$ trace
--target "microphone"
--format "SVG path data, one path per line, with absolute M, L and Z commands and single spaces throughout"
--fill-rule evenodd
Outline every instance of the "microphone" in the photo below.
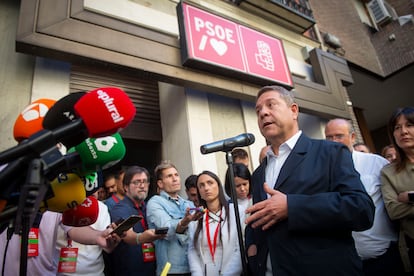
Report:
M 45 116 L 54 105 L 56 101 L 52 99 L 42 98 L 31 103 L 22 110 L 16 119 L 13 129 L 13 137 L 19 143 L 28 138 L 32 135 L 42 130 L 43 129 L 42 125 Z M 0 183 L 7 183 L 7 187 L 5 184 L 0 191 L 0 212 L 2 212 L 6 207 L 11 196 L 13 197 L 13 203 L 15 203 L 17 197 L 14 195 L 19 194 L 20 183 L 24 183 L 26 177 L 26 173 L 17 173 L 27 169 L 29 159 L 29 156 L 23 156 L 7 164 L 4 164 L 0 173 Z
M 88 196 L 81 204 L 73 208 L 67 210 L 62 213 L 62 222 L 64 225 L 76 227 L 88 226 L 96 222 L 99 214 L 99 207 L 98 200 L 93 196 Z
M 89 138 L 75 147 L 70 149 L 68 154 L 61 156 L 60 153 L 56 153 L 59 157 L 55 158 L 54 161 L 44 168 L 42 173 L 50 180 L 55 179 L 61 173 L 76 173 L 81 179 L 84 184 L 87 196 L 93 194 L 99 187 L 103 186 L 103 177 L 100 171 L 110 167 L 121 161 L 127 152 L 120 133 L 113 134 L 115 135 L 98 138 Z M 24 181 L 26 173 L 20 172 L 27 169 L 29 158 L 25 157 L 21 157 L 7 165 L 0 173 L 0 183 L 7 183 L 7 185 L 0 185 L 0 213 L 4 210 L 7 204 L 13 202 L 12 197 L 18 196 L 19 188 Z
M 80 170 L 76 171 L 81 175 L 89 173 L 94 172 L 100 169 L 103 170 L 111 167 L 123 159 L 126 153 L 126 148 L 121 136 L 119 133 L 115 133 L 114 135 L 97 138 L 89 138 L 84 141 L 73 148 L 69 149 L 68 152 L 75 152 L 79 154 L 81 162 Z
M 43 120 L 42 124 L 44 129 L 52 130 L 57 128 L 61 126 L 72 122 L 79 118 L 75 111 L 74 107 L 77 102 L 87 93 L 85 92 L 74 92 L 76 93 L 71 93 L 65 96 L 55 103 L 49 110 L 46 116 Z M 86 130 L 85 132 L 68 134 L 67 136 L 61 138 L 60 142 L 66 146 L 69 144 L 77 145 L 87 138 L 88 138 Z
M 28 138 L 35 133 L 43 129 L 42 124 L 45 116 L 50 109 L 57 101 L 50 99 L 42 98 L 33 102 L 24 108 L 17 118 L 14 125 L 13 130 L 13 134 L 14 138 L 18 143 Z
M 107 169 L 122 160 L 126 153 L 126 149 L 121 136 L 118 132 L 112 135 L 98 138 L 87 138 L 86 140 L 74 147 L 69 149 L 67 154 L 58 158 L 44 170 L 44 175 L 50 179 L 54 179 L 59 172 L 75 173 L 82 177 L 89 175 L 88 180 L 95 182 L 95 176 L 89 176 L 94 173 L 95 175 L 96 171 Z M 0 173 L 0 180 L 2 179 Z
M 82 204 L 86 197 L 86 193 L 85 191 L 84 184 L 78 175 L 71 173 L 62 173 L 50 183 L 50 187 L 49 192 L 44 199 L 40 205 L 39 211 L 43 212 L 47 210 L 57 212 L 64 212 L 64 211 Z
M 98 170 L 98 171 L 88 174 L 81 176 L 80 177 L 84 184 L 85 191 L 87 197 L 93 195 L 99 188 L 103 186 L 104 181 L 103 176 L 102 170 Z
M 110 135 L 117 132 L 128 125 L 132 121 L 135 116 L 136 110 L 134 105 L 125 92 L 118 88 L 109 87 L 94 90 L 81 97 L 74 107 L 75 111 L 79 118 L 70 123 L 59 127 L 53 130 L 43 130 L 34 134 L 27 139 L 23 141 L 17 146 L 0 153 L 0 164 L 6 163 L 30 152 L 39 154 L 47 150 L 56 145 L 59 140 L 65 136 L 87 132 L 89 137 L 100 137 Z M 69 143 L 65 146 L 71 147 L 76 144 Z
M 250 133 L 246 133 L 233 137 L 203 145 L 199 148 L 202 154 L 206 154 L 219 151 L 227 152 L 232 150 L 233 148 L 238 147 L 242 147 L 250 145 L 254 143 L 255 139 L 254 135 Z
M 103 88 L 99 88 L 92 91 L 83 96 L 74 106 L 75 113 L 82 118 L 90 137 L 98 137 L 110 135 L 119 131 L 128 125 L 132 121 L 135 116 L 136 110 L 134 105 L 126 93 L 119 88 L 111 87 L 105 87 Z

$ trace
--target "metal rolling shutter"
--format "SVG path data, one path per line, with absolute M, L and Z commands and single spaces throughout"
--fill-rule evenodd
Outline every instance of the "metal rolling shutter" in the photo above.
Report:
M 79 65 L 72 65 L 70 80 L 70 92 L 89 91 L 100 87 L 113 86 L 123 89 L 128 95 L 134 104 L 137 111 L 134 119 L 127 128 L 123 129 L 121 132 L 122 137 L 130 139 L 159 142 L 162 140 L 159 105 L 159 92 L 156 80 L 145 79 L 137 73 L 131 72 L 127 70 L 121 70 L 117 68 L 104 68 Z

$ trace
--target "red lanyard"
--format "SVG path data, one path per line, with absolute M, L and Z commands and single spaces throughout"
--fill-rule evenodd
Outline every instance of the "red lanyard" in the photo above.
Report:
M 119 203 L 119 198 L 116 197 L 115 194 L 112 194 L 111 198 L 112 196 L 112 199 L 116 202 L 114 203 Z
M 207 239 L 209 247 L 210 253 L 212 257 L 213 263 L 214 261 L 214 257 L 217 245 L 217 239 L 220 226 L 221 222 L 221 209 L 220 212 L 220 216 L 219 214 L 220 219 L 218 222 L 214 235 L 214 237 L 213 246 L 211 243 L 210 231 L 209 226 L 209 212 L 207 208 L 206 215 L 206 231 Z
M 139 205 L 135 203 L 135 207 L 137 210 L 139 215 L 142 216 L 143 219 L 140 220 L 142 226 L 144 230 L 144 231 L 148 229 L 148 228 L 145 221 L 143 213 L 141 209 L 142 208 L 144 208 L 144 203 L 140 204 L 142 205 L 140 207 Z

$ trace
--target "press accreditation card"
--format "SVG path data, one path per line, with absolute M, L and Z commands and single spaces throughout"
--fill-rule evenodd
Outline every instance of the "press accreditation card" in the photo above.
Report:
M 60 255 L 58 267 L 58 272 L 61 273 L 72 273 L 76 272 L 76 266 L 78 254 L 78 248 L 68 247 L 62 247 L 60 251 Z
M 39 255 L 39 243 L 38 245 L 39 239 L 39 228 L 30 228 L 29 234 L 28 237 L 28 257 L 35 257 Z

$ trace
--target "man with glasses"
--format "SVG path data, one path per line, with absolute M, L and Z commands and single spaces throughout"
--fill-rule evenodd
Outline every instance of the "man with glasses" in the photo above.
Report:
M 126 170 L 123 180 L 123 186 L 126 192 L 124 199 L 114 206 L 110 213 L 112 222 L 116 222 L 127 218 L 132 215 L 138 215 L 144 217 L 140 221 L 127 231 L 121 242 L 115 250 L 109 256 L 108 260 L 107 273 L 110 275 L 134 275 L 138 273 L 141 275 L 155 275 L 155 251 L 153 241 L 166 235 L 156 235 L 154 229 L 148 229 L 146 214 L 146 207 L 145 200 L 148 194 L 150 177 L 147 169 L 137 166 L 131 166 Z
M 187 229 L 190 222 L 202 218 L 202 212 L 190 212 L 189 208 L 195 207 L 193 202 L 182 198 L 179 194 L 181 190 L 181 179 L 175 166 L 168 161 L 162 161 L 155 169 L 155 175 L 158 187 L 160 190 L 160 195 L 154 195 L 148 202 L 148 220 L 149 226 L 154 228 L 167 227 L 169 228 L 166 238 L 155 241 L 156 248 L 157 266 L 157 275 L 159 275 L 168 261 L 171 265 L 168 275 L 190 275 L 190 271 L 187 256 L 187 245 L 188 238 Z
M 385 158 L 376 154 L 366 153 L 355 150 L 353 146 L 356 138 L 356 134 L 352 125 L 351 121 L 341 118 L 336 118 L 331 120 L 326 124 L 325 131 L 325 136 L 327 140 L 333 141 L 344 144 L 351 151 L 355 169 L 359 172 L 361 181 L 367 192 L 371 197 L 376 207 L 373 226 L 368 230 L 356 232 L 352 232 L 358 254 L 363 261 L 364 276 L 377 275 L 399 275 L 402 271 L 402 264 L 399 257 L 397 241 L 397 232 L 392 222 L 389 217 L 385 207 L 381 191 L 381 181 L 380 174 L 381 170 L 388 162 Z

